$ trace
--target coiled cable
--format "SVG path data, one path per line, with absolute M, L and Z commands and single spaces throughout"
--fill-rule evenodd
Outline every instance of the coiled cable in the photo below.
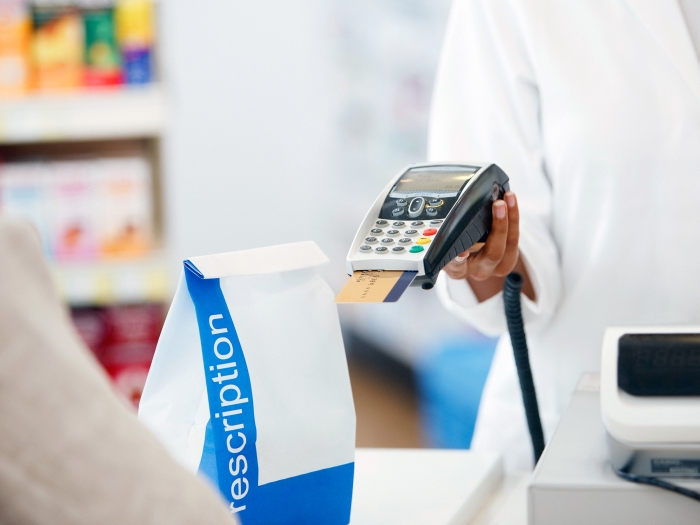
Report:
M 507 276 L 504 284 L 503 295 L 507 324 L 513 350 L 529 432 L 531 437 L 535 462 L 537 463 L 545 447 L 545 443 L 534 382 L 530 365 L 529 356 L 522 315 L 520 294 L 523 286 L 523 279 L 520 274 L 513 272 Z
M 522 315 L 520 295 L 524 281 L 520 274 L 513 272 L 506 277 L 503 294 L 506 318 L 515 360 L 526 416 L 528 427 L 532 442 L 535 464 L 537 463 L 544 449 L 545 445 L 536 392 L 529 360 L 529 356 Z M 628 473 L 627 468 L 619 469 L 612 467 L 616 474 L 627 481 L 654 486 L 700 501 L 700 493 L 674 484 L 654 476 L 644 476 Z

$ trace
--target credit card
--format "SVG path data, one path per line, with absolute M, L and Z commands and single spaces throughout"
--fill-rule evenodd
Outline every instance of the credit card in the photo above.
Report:
M 417 271 L 370 270 L 369 270 L 356 271 L 335 299 L 335 303 L 366 303 L 397 302 L 417 275 Z

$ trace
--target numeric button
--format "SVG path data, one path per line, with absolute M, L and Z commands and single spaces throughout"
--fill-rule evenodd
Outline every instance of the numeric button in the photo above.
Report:
M 359 248 L 360 252 L 366 253 L 372 251 L 372 247 L 368 245 L 363 245 Z
M 424 223 L 423 221 L 413 221 L 411 224 L 411 226 L 415 228 L 421 227 L 425 224 Z
M 408 238 L 403 238 L 398 241 L 398 244 L 405 245 L 411 244 L 412 242 L 412 240 Z
M 377 228 L 381 228 L 389 226 L 388 225 L 388 221 L 384 220 L 378 220 L 374 223 Z
M 370 229 L 370 234 L 371 233 L 374 235 L 381 235 L 385 232 L 381 229 L 379 228 L 375 228 L 371 230 Z
M 389 245 L 394 243 L 394 240 L 390 238 L 385 238 L 381 240 L 381 243 L 385 245 Z
M 405 222 L 401 221 L 397 221 L 392 224 L 392 226 L 395 228 L 401 228 L 405 226 Z
M 398 230 L 388 230 L 386 233 L 387 236 L 396 237 L 400 235 L 400 231 Z
M 405 253 L 405 248 L 401 246 L 397 246 L 397 247 L 392 248 L 392 253 L 398 254 Z
M 366 238 L 365 239 L 365 243 L 370 244 L 376 244 L 378 241 L 376 237 L 368 237 Z
M 418 235 L 418 231 L 414 229 L 410 229 L 412 230 L 406 230 L 404 234 L 409 237 Z
M 380 247 L 375 248 L 375 253 L 380 254 L 384 254 L 388 253 L 388 248 L 387 248 L 383 246 L 378 246 Z

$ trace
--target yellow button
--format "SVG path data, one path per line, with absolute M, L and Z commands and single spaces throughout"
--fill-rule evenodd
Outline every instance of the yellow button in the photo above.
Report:
M 431 242 L 431 239 L 426 237 L 422 237 L 416 240 L 416 244 L 420 244 L 419 245 L 423 244 L 427 244 Z

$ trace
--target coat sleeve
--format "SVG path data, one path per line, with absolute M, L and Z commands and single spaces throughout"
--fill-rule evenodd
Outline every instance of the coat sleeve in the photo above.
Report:
M 552 317 L 561 294 L 561 274 L 557 247 L 551 233 L 551 210 L 552 188 L 546 173 L 546 164 L 541 140 L 539 93 L 527 30 L 526 14 L 511 0 L 455 0 L 450 16 L 434 89 L 429 132 L 429 158 L 433 161 L 495 162 L 509 175 L 511 189 L 517 194 L 521 212 L 520 250 L 536 291 L 536 303 L 524 297 L 522 313 L 530 330 L 541 330 Z M 438 284 L 438 293 L 448 309 L 484 333 L 497 335 L 506 331 L 502 293 L 479 304 L 465 280 L 455 281 L 441 274 Z

